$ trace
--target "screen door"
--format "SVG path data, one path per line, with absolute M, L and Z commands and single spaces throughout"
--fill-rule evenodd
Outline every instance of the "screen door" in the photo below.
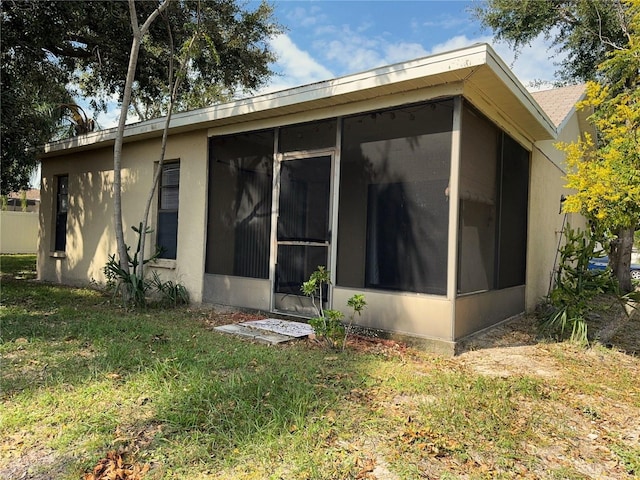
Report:
M 278 310 L 305 315 L 315 315 L 310 299 L 304 296 L 301 290 L 302 284 L 318 266 L 324 266 L 328 268 L 330 239 L 330 202 L 331 156 L 317 156 L 283 160 L 280 165 L 280 186 L 277 228 L 277 252 L 274 288 L 274 307 Z M 324 291 L 323 300 L 329 292 Z

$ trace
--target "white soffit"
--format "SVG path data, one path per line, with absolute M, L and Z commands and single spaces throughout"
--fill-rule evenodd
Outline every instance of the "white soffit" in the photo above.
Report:
M 487 44 L 478 44 L 473 46 L 379 68 L 360 73 L 281 91 L 221 104 L 197 110 L 173 114 L 170 126 L 170 134 L 199 129 L 216 127 L 267 119 L 325 108 L 329 108 L 432 87 L 463 82 L 472 85 L 472 90 L 482 97 L 487 105 L 494 105 L 498 112 L 519 128 L 527 131 L 527 136 L 534 140 L 554 138 L 555 130 L 552 123 L 504 63 Z M 43 157 L 63 155 L 68 149 L 83 150 L 104 147 L 114 143 L 117 128 L 113 128 L 47 144 Z M 125 142 L 161 136 L 166 118 L 159 118 L 125 127 Z M 488 110 L 487 115 L 493 117 L 492 112 Z

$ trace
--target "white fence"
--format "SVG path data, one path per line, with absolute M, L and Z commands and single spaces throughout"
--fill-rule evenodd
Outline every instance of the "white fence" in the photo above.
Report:
M 26 212 L 0 211 L 0 253 L 4 254 L 27 253 L 36 253 L 38 245 L 39 225 L 39 214 L 36 212 Z

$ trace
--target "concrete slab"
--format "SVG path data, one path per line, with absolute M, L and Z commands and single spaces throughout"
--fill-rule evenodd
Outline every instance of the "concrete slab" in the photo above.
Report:
M 313 327 L 305 323 L 272 318 L 268 318 L 266 319 L 243 322 L 238 325 L 240 325 L 265 331 L 272 332 L 291 337 L 300 338 L 308 336 L 314 333 Z
M 214 327 L 214 330 L 229 334 L 247 338 L 256 341 L 271 344 L 276 344 L 290 341 L 296 338 L 296 337 L 289 336 L 263 330 L 255 329 L 238 324 L 232 324 L 228 325 L 225 325 Z

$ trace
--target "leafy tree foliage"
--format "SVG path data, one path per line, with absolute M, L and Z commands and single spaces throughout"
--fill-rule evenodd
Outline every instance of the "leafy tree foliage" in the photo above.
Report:
M 107 100 L 114 97 L 121 100 L 129 61 L 131 30 L 128 2 L 84 1 L 29 1 L 5 0 L 0 4 L 2 23 L 2 176 L 0 190 L 4 193 L 24 187 L 35 163 L 37 147 L 52 138 L 56 130 L 56 121 L 63 115 L 58 106 L 71 103 L 71 96 L 93 97 L 92 108 L 105 110 Z M 252 91 L 262 86 L 272 73 L 269 65 L 275 58 L 266 40 L 282 31 L 274 20 L 272 8 L 265 2 L 252 11 L 233 0 L 175 0 L 150 28 L 140 52 L 137 77 L 132 94 L 137 111 L 144 119 L 166 114 L 169 92 L 167 84 L 170 49 L 167 39 L 171 37 L 174 45 L 182 45 L 192 35 L 196 15 L 207 33 L 208 45 L 195 53 L 175 107 L 179 110 L 197 108 L 228 97 L 242 90 Z M 158 2 L 136 1 L 137 16 L 141 23 L 155 10 Z
M 603 82 L 588 82 L 587 99 L 578 107 L 592 107 L 595 113 L 591 117 L 597 128 L 599 136 L 598 142 L 588 136 L 574 143 L 559 145 L 567 154 L 567 162 L 570 170 L 567 176 L 567 186 L 576 190 L 564 204 L 567 211 L 581 212 L 594 219 L 597 226 L 615 240 L 610 245 L 611 263 L 623 291 L 631 291 L 630 261 L 635 229 L 640 226 L 640 0 L 625 2 L 626 9 L 623 26 L 628 41 L 616 47 L 599 66 L 598 70 Z
M 2 20 L 2 38 L 0 54 L 0 64 L 1 86 L 0 94 L 1 118 L 0 130 L 1 140 L 1 166 L 0 193 L 4 195 L 22 189 L 28 185 L 31 173 L 36 166 L 37 160 L 33 150 L 37 146 L 47 141 L 54 135 L 56 127 L 56 119 L 52 113 L 55 109 L 54 105 L 69 102 L 69 95 L 65 87 L 66 76 L 62 74 L 59 67 L 48 62 L 38 61 L 40 52 L 32 46 L 25 45 L 25 41 L 32 33 L 32 26 L 25 17 L 21 22 L 14 22 L 10 10 L 15 5 L 3 1 L 0 5 Z
M 610 262 L 622 289 L 627 292 L 632 288 L 629 269 L 634 230 L 640 222 L 640 182 L 638 157 L 639 79 L 639 20 L 640 0 L 488 0 L 474 11 L 484 25 L 493 29 L 497 38 L 506 40 L 518 49 L 542 34 L 560 51 L 567 53 L 568 59 L 558 72 L 561 79 L 569 82 L 588 81 L 588 97 L 582 106 L 595 108 L 591 118 L 600 133 L 597 139 L 586 137 L 575 143 L 558 146 L 567 153 L 569 170 L 567 187 L 576 189 L 565 204 L 566 211 L 580 211 L 592 220 L 597 230 L 610 239 Z
M 490 28 L 494 33 L 496 39 L 506 41 L 518 50 L 529 44 L 540 35 L 551 41 L 557 52 L 565 53 L 568 59 L 559 66 L 558 75 L 562 81 L 569 82 L 593 80 L 597 78 L 597 67 L 616 46 L 626 43 L 625 33 L 620 21 L 624 14 L 624 9 L 619 0 L 487 0 L 474 9 L 474 13 L 484 26 Z
M 37 164 L 34 148 L 48 141 L 55 135 L 57 120 L 55 115 L 56 105 L 69 100 L 63 83 L 47 81 L 57 73 L 43 65 L 42 68 L 31 71 L 23 71 L 18 63 L 7 59 L 3 50 L 0 61 L 1 89 L 1 102 L 0 144 L 1 164 L 0 193 L 4 195 L 25 188 L 29 183 L 31 174 Z

